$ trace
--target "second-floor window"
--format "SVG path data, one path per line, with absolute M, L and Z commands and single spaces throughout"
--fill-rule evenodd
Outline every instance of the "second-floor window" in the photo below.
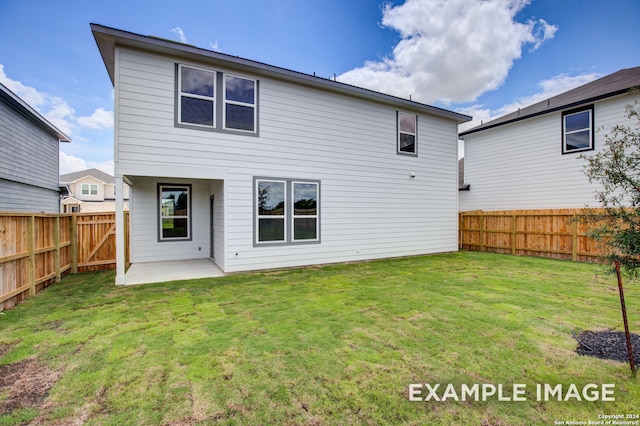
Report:
M 81 194 L 84 195 L 98 195 L 98 188 L 97 184 L 82 184 L 81 189 Z
M 216 73 L 211 71 L 181 65 L 179 68 L 179 98 L 178 107 L 179 111 L 178 115 L 180 123 L 202 126 L 215 127 L 215 89 Z
M 562 153 L 567 153 L 584 151 L 593 149 L 593 107 L 591 106 L 585 109 L 569 111 L 562 114 L 562 118 L 563 136 Z
M 255 102 L 255 81 L 250 79 L 228 75 L 224 75 L 224 92 L 225 96 L 224 103 L 225 103 L 224 116 L 225 129 L 231 129 L 254 132 L 255 130 L 256 113 Z
M 177 68 L 177 102 L 176 123 L 180 125 L 222 132 L 257 135 L 258 131 L 258 80 L 196 67 L 179 64 Z
M 417 155 L 417 115 L 401 112 L 397 112 L 397 126 L 398 130 L 397 143 L 397 153 L 402 154 Z

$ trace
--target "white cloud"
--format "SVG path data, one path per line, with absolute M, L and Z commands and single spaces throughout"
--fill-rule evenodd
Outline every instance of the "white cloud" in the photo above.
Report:
M 9 78 L 4 71 L 4 65 L 0 63 L 0 82 L 29 105 L 40 113 L 49 121 L 63 132 L 68 135 L 72 133 L 75 126 L 73 121 L 75 112 L 73 108 L 65 101 L 61 98 L 41 92 L 34 88 L 23 84 L 19 81 Z
M 177 35 L 181 43 L 188 43 L 187 37 L 185 35 L 183 30 L 179 27 L 176 27 L 171 29 L 171 32 Z
M 76 112 L 74 108 L 66 102 L 63 98 L 45 93 L 24 84 L 7 76 L 4 70 L 4 65 L 0 63 L 0 82 L 38 112 L 60 130 L 64 133 L 70 136 L 83 128 L 100 129 L 113 127 L 113 112 L 98 108 L 89 117 L 75 117 Z
M 76 127 L 75 121 L 75 110 L 65 101 L 59 97 L 44 95 L 47 96 L 46 105 L 50 110 L 44 113 L 45 118 L 67 135 L 71 135 Z
M 534 51 L 538 49 L 544 42 L 553 38 L 558 28 L 556 26 L 548 24 L 545 19 L 538 19 L 539 26 L 535 29 L 534 42 L 534 46 L 529 51 Z M 535 23 L 531 24 L 535 27 Z
M 538 83 L 539 91 L 528 96 L 519 98 L 510 103 L 495 110 L 491 110 L 481 105 L 473 105 L 469 107 L 456 109 L 458 112 L 472 116 L 474 120 L 462 124 L 458 127 L 460 132 L 467 130 L 483 123 L 513 112 L 520 108 L 526 107 L 557 95 L 592 81 L 602 76 L 596 73 L 586 73 L 573 76 L 566 74 L 557 75 L 551 78 Z
M 31 87 L 23 85 L 21 82 L 10 79 L 6 74 L 4 70 L 4 65 L 0 63 L 0 82 L 4 85 L 28 104 L 34 108 L 44 104 L 45 102 L 45 95 L 39 92 L 35 89 Z
M 114 175 L 114 161 L 110 160 L 103 162 L 88 161 L 72 155 L 69 155 L 61 151 L 59 159 L 59 169 L 60 174 L 64 174 L 95 168 L 103 171 L 111 175 Z
M 338 77 L 340 81 L 407 98 L 426 103 L 438 101 L 445 103 L 473 101 L 484 92 L 498 88 L 504 81 L 515 60 L 521 57 L 523 46 L 530 44 L 536 49 L 544 42 L 552 38 L 557 28 L 543 20 L 522 23 L 515 21 L 515 16 L 530 0 L 408 0 L 403 4 L 395 7 L 389 4 L 384 7 L 382 25 L 400 32 L 401 40 L 395 47 L 391 56 L 378 61 L 368 61 L 362 67 L 351 70 Z
M 104 129 L 113 127 L 114 123 L 114 116 L 112 111 L 107 111 L 102 108 L 97 108 L 91 116 L 83 117 L 78 117 L 77 122 L 81 125 L 93 129 Z

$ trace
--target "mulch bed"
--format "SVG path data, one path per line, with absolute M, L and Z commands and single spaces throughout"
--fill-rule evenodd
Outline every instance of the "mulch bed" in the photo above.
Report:
M 576 352 L 581 355 L 624 362 L 629 362 L 629 358 L 625 333 L 621 331 L 610 331 L 584 331 L 577 336 L 574 335 L 579 344 Z M 640 364 L 640 335 L 635 334 L 631 334 L 631 341 L 635 365 Z

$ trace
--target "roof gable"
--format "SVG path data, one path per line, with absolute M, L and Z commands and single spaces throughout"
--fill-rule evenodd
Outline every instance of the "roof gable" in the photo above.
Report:
M 92 177 L 97 180 L 103 183 L 108 184 L 114 184 L 115 180 L 114 177 L 100 170 L 94 168 L 90 169 L 61 175 L 59 179 L 61 183 L 72 183 L 77 181 L 86 177 Z
M 624 69 L 573 89 L 498 118 L 460 133 L 461 137 L 466 135 L 537 116 L 557 111 L 564 110 L 595 102 L 595 101 L 623 94 L 636 87 L 640 87 L 640 67 Z

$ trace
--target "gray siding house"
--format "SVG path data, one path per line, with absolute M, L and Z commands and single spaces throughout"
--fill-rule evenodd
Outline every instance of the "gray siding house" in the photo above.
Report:
M 579 156 L 589 156 L 603 149 L 606 137 L 615 124 L 634 125 L 633 121 L 625 118 L 625 107 L 640 98 L 640 93 L 629 90 L 640 87 L 640 67 L 622 70 L 460 133 L 460 138 L 465 141 L 464 180 L 460 193 L 460 211 L 568 208 L 598 207 L 595 197 L 596 187 L 588 181 L 582 170 L 587 161 Z
M 60 212 L 59 165 L 59 142 L 71 142 L 68 137 L 2 84 L 0 85 L 0 211 L 35 212 L 56 213 Z
M 92 24 L 93 34 L 114 87 L 117 250 L 116 284 L 127 284 L 124 259 L 123 181 L 130 185 L 130 253 L 133 270 L 136 263 L 210 258 L 223 272 L 231 272 L 423 254 L 457 250 L 457 125 L 470 117 L 439 108 L 217 52 Z

